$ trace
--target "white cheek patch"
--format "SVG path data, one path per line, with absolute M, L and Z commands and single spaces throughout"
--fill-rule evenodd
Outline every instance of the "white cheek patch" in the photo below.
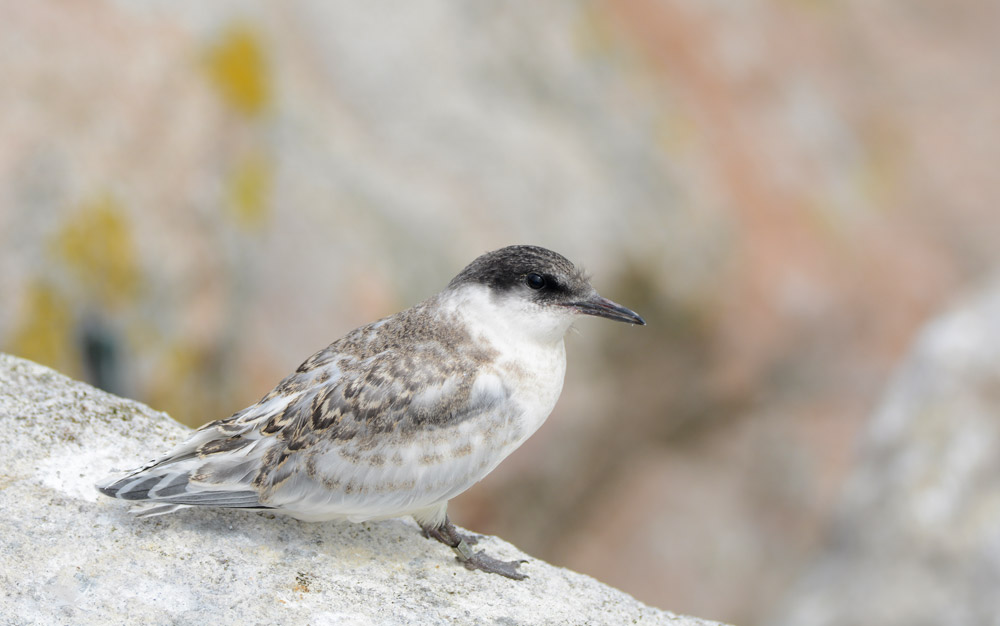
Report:
M 527 300 L 519 293 L 494 294 L 484 286 L 474 285 L 453 293 L 447 306 L 464 318 L 473 337 L 483 337 L 506 343 L 517 343 L 524 340 L 552 343 L 561 340 L 576 316 L 571 309 L 555 305 L 539 305 Z

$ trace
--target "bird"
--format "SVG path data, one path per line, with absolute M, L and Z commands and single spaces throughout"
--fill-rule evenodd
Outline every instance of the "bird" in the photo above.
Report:
M 460 533 L 447 515 L 447 502 L 481 480 L 540 427 L 553 409 L 562 389 L 566 364 L 564 336 L 580 316 L 594 316 L 636 325 L 646 325 L 641 315 L 599 295 L 585 274 L 562 255 L 539 246 L 513 245 L 481 255 L 458 273 L 441 292 L 407 309 L 354 330 L 309 357 L 258 402 L 226 418 L 207 423 L 166 454 L 123 475 L 113 474 L 95 485 L 102 494 L 133 502 L 137 515 L 157 515 L 188 507 L 216 507 L 271 511 L 306 521 L 346 520 L 354 522 L 412 516 L 426 536 L 451 547 L 464 567 L 520 580 L 527 576 L 518 568 L 527 561 L 503 561 L 471 548 L 478 538 Z

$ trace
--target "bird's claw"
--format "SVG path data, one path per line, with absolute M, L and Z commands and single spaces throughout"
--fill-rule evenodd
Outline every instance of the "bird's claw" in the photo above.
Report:
M 468 570 L 480 570 L 485 572 L 498 574 L 514 580 L 523 580 L 528 576 L 517 570 L 520 564 L 528 562 L 525 560 L 503 561 L 492 557 L 482 551 L 478 551 L 467 558 L 457 557 Z

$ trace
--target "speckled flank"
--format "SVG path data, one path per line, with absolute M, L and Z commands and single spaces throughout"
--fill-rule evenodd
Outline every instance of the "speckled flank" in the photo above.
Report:
M 341 456 L 355 465 L 382 466 L 386 454 L 374 451 L 385 438 L 395 439 L 454 425 L 488 411 L 495 398 L 470 397 L 475 371 L 495 358 L 496 350 L 488 345 L 471 341 L 461 324 L 450 315 L 432 315 L 436 299 L 432 299 L 386 319 L 358 329 L 314 355 L 259 402 L 263 405 L 276 397 L 299 396 L 282 411 L 267 418 L 259 433 L 274 437 L 285 445 L 272 447 L 265 456 L 263 466 L 253 483 L 259 489 L 273 488 L 280 480 L 282 467 L 291 452 L 307 450 L 319 442 L 336 441 L 351 442 L 338 450 Z M 429 394 L 427 390 L 441 389 L 447 386 L 451 393 Z M 254 419 L 253 413 L 235 417 L 236 421 Z M 329 375 L 333 369 L 339 376 Z

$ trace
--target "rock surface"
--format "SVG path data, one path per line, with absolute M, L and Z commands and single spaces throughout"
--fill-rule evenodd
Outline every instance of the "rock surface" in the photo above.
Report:
M 896 375 L 870 425 L 861 450 L 861 465 L 851 479 L 827 548 L 802 579 L 773 623 L 777 626 L 895 626 L 996 624 L 1000 609 L 1000 427 L 1000 280 L 926 327 Z
M 520 583 L 463 569 L 446 548 L 422 538 L 412 522 L 400 520 L 359 524 L 309 524 L 270 514 L 194 509 L 151 519 L 133 519 L 125 502 L 100 497 L 91 485 L 111 469 L 133 467 L 182 438 L 188 429 L 146 406 L 99 391 L 26 360 L 0 354 L 0 455 L 5 461 L 0 481 L 0 507 L 6 512 L 0 525 L 0 582 L 5 592 L 0 601 L 0 622 L 7 624 L 62 623 L 85 624 L 130 623 L 155 624 L 217 623 L 350 624 L 636 624 L 706 625 L 715 623 L 676 615 L 643 605 L 626 594 L 586 576 L 532 559 L 522 567 L 531 577 Z M 480 540 L 498 557 L 508 559 L 528 556 L 495 537 Z

